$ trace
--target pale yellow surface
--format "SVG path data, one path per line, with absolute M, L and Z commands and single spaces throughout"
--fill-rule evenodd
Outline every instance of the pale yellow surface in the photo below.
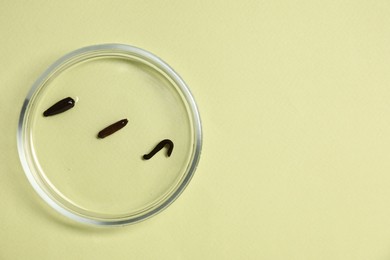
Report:
M 0 102 L 0 259 L 287 259 L 362 260 L 390 259 L 390 1 L 160 1 L 73 1 L 3 1 L 0 5 L 0 85 L 1 89 Z M 44 69 L 63 54 L 83 46 L 108 42 L 116 42 L 134 45 L 149 50 L 166 60 L 187 82 L 197 101 L 202 117 L 204 134 L 203 153 L 196 175 L 181 197 L 164 212 L 142 223 L 121 228 L 99 229 L 84 227 L 67 220 L 49 208 L 33 191 L 20 166 L 16 148 L 16 127 L 20 109 L 29 88 Z

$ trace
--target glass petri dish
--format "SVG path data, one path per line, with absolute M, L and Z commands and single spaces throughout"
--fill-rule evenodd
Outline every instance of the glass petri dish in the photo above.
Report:
M 201 124 L 198 110 L 195 101 L 186 84 L 174 70 L 162 60 L 149 52 L 132 46 L 119 44 L 105 44 L 85 47 L 74 51 L 62 57 L 49 67 L 34 83 L 24 102 L 20 115 L 17 132 L 18 153 L 25 173 L 30 183 L 43 200 L 56 210 L 67 217 L 83 223 L 108 226 L 135 223 L 155 215 L 173 202 L 181 193 L 193 176 L 200 157 L 202 138 Z M 76 102 L 74 107 L 62 113 L 47 117 L 43 116 L 43 112 L 57 102 L 69 96 Z M 149 153 L 161 140 L 170 139 L 174 145 L 172 153 L 168 158 L 166 146 L 150 159 L 146 161 L 142 156 Z M 99 131 L 122 119 L 128 119 L 127 125 L 118 131 L 103 139 L 97 137 Z

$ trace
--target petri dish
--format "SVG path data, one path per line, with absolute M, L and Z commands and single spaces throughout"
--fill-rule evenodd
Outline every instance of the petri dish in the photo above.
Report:
M 70 219 L 88 224 L 107 226 L 124 225 L 141 221 L 161 212 L 179 196 L 188 184 L 193 176 L 200 157 L 202 142 L 202 134 L 200 116 L 194 99 L 188 87 L 178 74 L 166 63 L 148 51 L 132 46 L 120 44 L 101 44 L 82 48 L 67 54 L 52 64 L 36 81 L 31 88 L 24 102 L 20 115 L 17 132 L 17 141 L 20 160 L 27 178 L 39 196 L 53 208 Z M 70 96 L 75 102 L 74 107 L 56 115 L 45 117 L 42 113 L 57 102 Z M 123 118 L 128 120 L 127 125 L 118 131 L 104 138 L 98 138 L 99 131 Z M 162 148 L 148 161 L 142 157 L 154 149 L 157 144 L 167 139 L 174 143 L 172 154 L 168 156 L 169 145 Z

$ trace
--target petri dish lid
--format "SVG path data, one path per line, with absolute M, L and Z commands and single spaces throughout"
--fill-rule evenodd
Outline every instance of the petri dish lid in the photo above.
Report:
M 195 101 L 186 84 L 176 72 L 163 61 L 151 53 L 136 47 L 120 44 L 105 44 L 85 47 L 67 54 L 52 64 L 34 83 L 25 100 L 21 110 L 17 132 L 18 153 L 25 173 L 30 183 L 43 200 L 60 213 L 76 221 L 89 224 L 109 226 L 135 223 L 150 217 L 163 210 L 177 198 L 188 184 L 193 176 L 200 157 L 202 142 L 202 134 L 200 117 Z M 63 112 L 50 116 L 43 116 L 45 111 L 59 101 L 69 97 L 73 101 L 74 106 Z M 99 138 L 98 132 L 114 123 L 126 119 L 127 125 L 104 138 Z M 162 140 L 170 140 L 173 144 L 167 143 L 147 161 L 143 155 L 150 153 Z

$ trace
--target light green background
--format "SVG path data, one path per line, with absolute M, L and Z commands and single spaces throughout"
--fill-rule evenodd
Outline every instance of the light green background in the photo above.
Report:
M 390 259 L 390 2 L 386 0 L 323 1 L 47 1 L 2 1 L 0 5 L 0 85 L 1 89 L 0 102 L 0 259 L 299 259 L 350 260 L 369 259 Z M 134 45 L 149 50 L 166 60 L 188 83 L 199 105 L 204 127 L 204 144 L 202 156 L 196 175 L 181 197 L 164 212 L 144 222 L 123 228 L 103 229 L 88 228 L 74 224 L 52 210 L 41 201 L 29 185 L 19 164 L 16 148 L 16 124 L 23 100 L 33 82 L 48 65 L 64 54 L 83 46 L 109 42 L 116 42 Z

